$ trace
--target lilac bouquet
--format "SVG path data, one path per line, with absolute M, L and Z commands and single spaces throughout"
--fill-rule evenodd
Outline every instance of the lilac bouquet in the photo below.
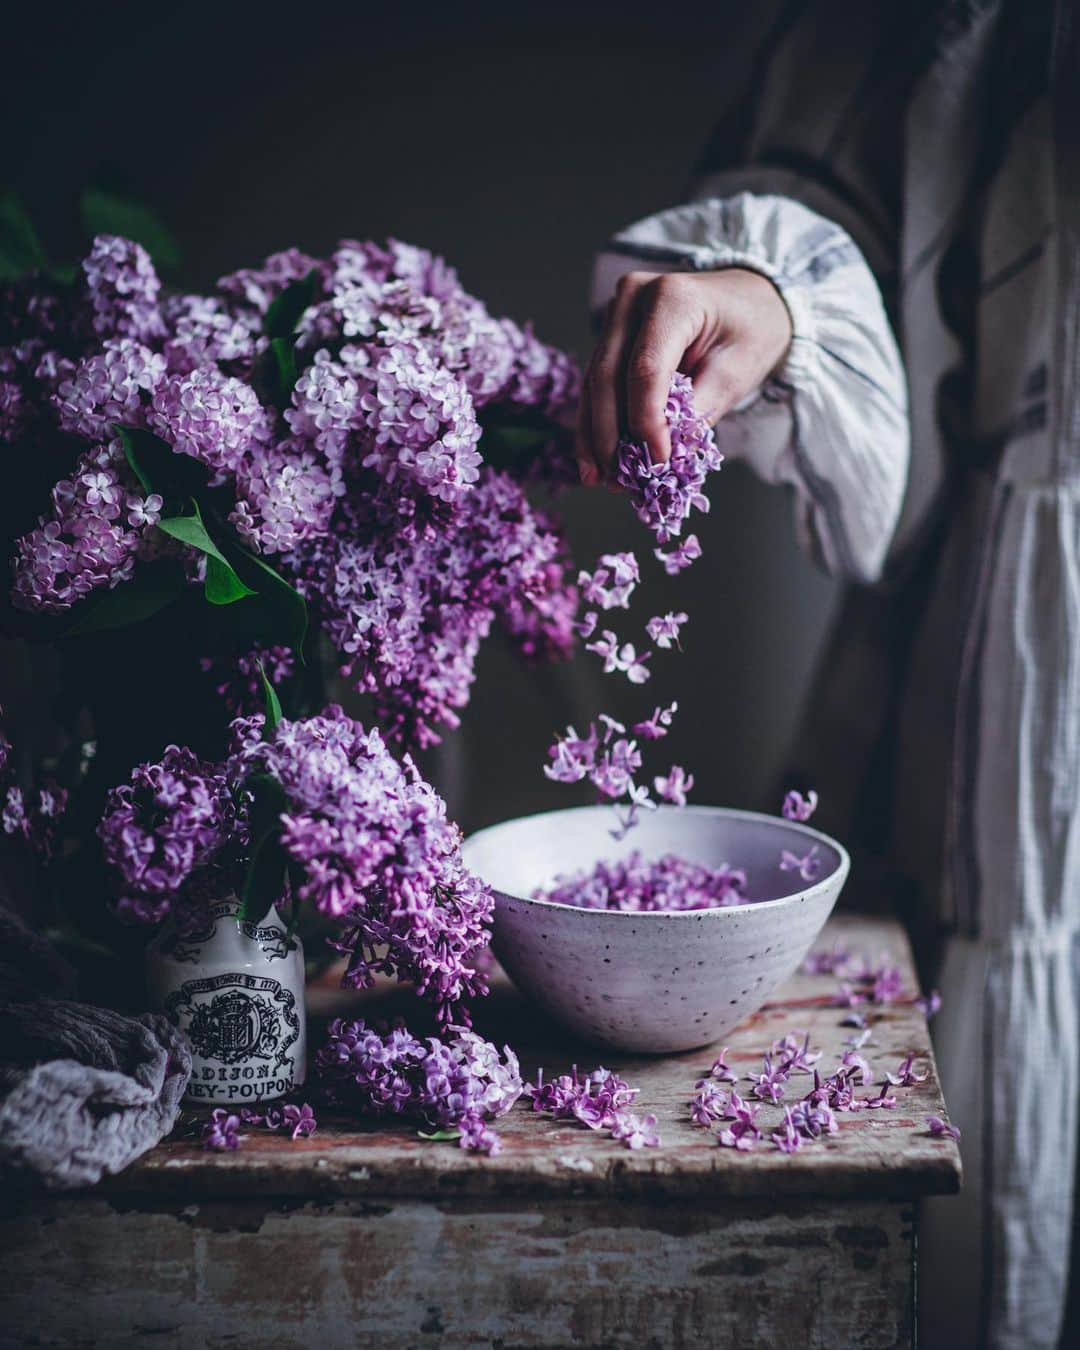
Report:
M 290 897 L 295 907 L 309 906 L 340 924 L 336 946 L 350 957 L 345 983 L 368 986 L 377 972 L 395 973 L 433 1003 L 441 1020 L 449 1019 L 460 999 L 485 991 L 477 959 L 487 942 L 492 904 L 490 891 L 463 867 L 460 832 L 447 818 L 444 802 L 420 776 L 409 758 L 395 759 L 378 731 L 368 730 L 334 706 L 317 716 L 295 722 L 256 715 L 232 722 L 230 754 L 221 762 L 200 761 L 190 750 L 170 745 L 158 763 L 137 765 L 129 781 L 111 792 L 97 832 L 120 892 L 119 908 L 135 919 L 156 922 L 172 911 L 183 921 L 211 899 L 239 892 L 246 916 L 258 922 L 272 904 Z
M 552 518 L 529 504 L 525 482 L 570 478 L 565 418 L 575 401 L 579 376 L 571 360 L 510 320 L 493 317 L 440 258 L 407 244 L 344 241 L 325 259 L 290 249 L 221 279 L 211 295 L 167 294 L 141 244 L 116 235 L 99 235 L 72 279 L 38 271 L 0 289 L 0 437 L 12 459 L 31 466 L 19 498 L 5 509 L 11 559 L 9 626 L 53 641 L 115 630 L 173 611 L 205 646 L 190 653 L 193 670 L 201 659 L 235 711 L 253 711 L 255 659 L 283 680 L 315 655 L 317 629 L 356 688 L 371 695 L 384 733 L 402 743 L 431 744 L 468 700 L 478 646 L 497 622 L 529 657 L 567 652 L 577 596 L 565 576 L 563 539 Z

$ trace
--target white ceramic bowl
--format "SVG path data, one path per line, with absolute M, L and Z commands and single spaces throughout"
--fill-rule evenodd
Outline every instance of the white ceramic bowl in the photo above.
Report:
M 711 807 L 664 808 L 643 815 L 638 826 L 621 843 L 611 839 L 612 808 L 599 806 L 555 811 L 508 821 L 473 834 L 465 843 L 465 862 L 496 892 L 493 943 L 497 958 L 520 989 L 575 1035 L 615 1049 L 658 1053 L 686 1050 L 716 1041 L 762 1004 L 769 994 L 795 971 L 828 918 L 849 871 L 849 855 L 835 840 L 805 825 L 755 813 Z M 750 905 L 672 913 L 630 913 L 583 909 L 531 898 L 536 889 L 549 887 L 559 875 L 590 868 L 599 860 L 617 858 L 637 849 L 648 858 L 673 853 L 687 860 L 717 866 L 725 862 L 747 870 Z M 821 866 L 813 885 L 778 867 L 781 849 L 800 855 L 816 844 Z

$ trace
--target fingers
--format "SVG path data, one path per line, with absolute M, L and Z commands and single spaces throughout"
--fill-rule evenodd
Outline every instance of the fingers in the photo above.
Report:
M 701 327 L 700 307 L 695 301 L 691 279 L 677 273 L 658 278 L 650 287 L 642 321 L 626 365 L 626 423 L 631 436 L 646 443 L 653 463 L 668 462 L 671 452 L 670 436 L 665 412 L 672 379 Z
M 576 453 L 583 483 L 593 485 L 609 475 L 618 437 L 619 413 L 619 385 L 634 298 L 643 285 L 652 278 L 652 274 L 632 272 L 620 278 L 614 299 L 609 306 L 602 335 L 596 346 L 586 374 L 579 410 Z

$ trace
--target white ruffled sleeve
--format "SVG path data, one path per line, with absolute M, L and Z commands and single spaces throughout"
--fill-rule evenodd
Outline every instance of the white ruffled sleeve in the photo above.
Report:
M 690 203 L 648 218 L 615 235 L 596 259 L 592 300 L 597 307 L 611 299 L 618 278 L 627 271 L 715 270 L 734 266 L 757 271 L 772 280 L 788 306 L 794 337 L 784 364 L 753 397 L 717 424 L 717 439 L 724 454 L 747 460 L 764 481 L 793 486 L 796 500 L 796 523 L 801 541 L 828 571 L 868 583 L 880 578 L 900 512 L 910 463 L 906 384 L 902 362 L 875 278 L 856 244 L 840 226 L 787 197 L 743 195 Z

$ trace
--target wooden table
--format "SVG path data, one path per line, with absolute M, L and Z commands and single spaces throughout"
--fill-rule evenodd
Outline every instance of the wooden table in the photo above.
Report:
M 920 1198 L 957 1190 L 961 1161 L 954 1142 L 930 1137 L 924 1117 L 944 1112 L 925 1020 L 911 1003 L 872 1010 L 874 1038 L 866 1050 L 879 1073 L 912 1051 L 930 1072 L 925 1083 L 899 1091 L 899 1107 L 841 1116 L 839 1134 L 787 1156 L 766 1145 L 746 1155 L 719 1148 L 686 1114 L 695 1081 L 711 1064 L 716 1048 L 660 1059 L 603 1057 L 640 1088 L 639 1107 L 658 1115 L 664 1147 L 636 1152 L 576 1124 L 535 1116 L 524 1101 L 499 1125 L 505 1148 L 493 1160 L 465 1154 L 453 1143 L 427 1143 L 403 1125 L 368 1128 L 321 1113 L 319 1131 L 298 1143 L 254 1130 L 235 1154 L 205 1154 L 191 1138 L 171 1139 L 94 1193 L 7 1205 L 3 1223 L 5 1266 L 0 1303 L 2 1345 L 317 1347 L 605 1347 L 900 1346 L 913 1344 L 916 1218 Z M 833 977 L 799 975 L 732 1035 L 729 1059 L 738 1073 L 750 1072 L 772 1040 L 789 1029 L 808 1029 L 831 1068 L 851 1031 L 842 1027 Z M 488 999 L 478 1029 L 516 1045 L 530 1074 L 540 1061 L 549 1073 L 597 1063 L 596 1052 L 552 1036 L 538 1015 L 506 987 Z M 819 945 L 842 941 L 874 955 L 887 948 L 915 987 L 909 949 L 895 924 L 846 918 L 832 921 Z M 771 1106 L 760 1117 L 772 1123 L 782 1112 Z

